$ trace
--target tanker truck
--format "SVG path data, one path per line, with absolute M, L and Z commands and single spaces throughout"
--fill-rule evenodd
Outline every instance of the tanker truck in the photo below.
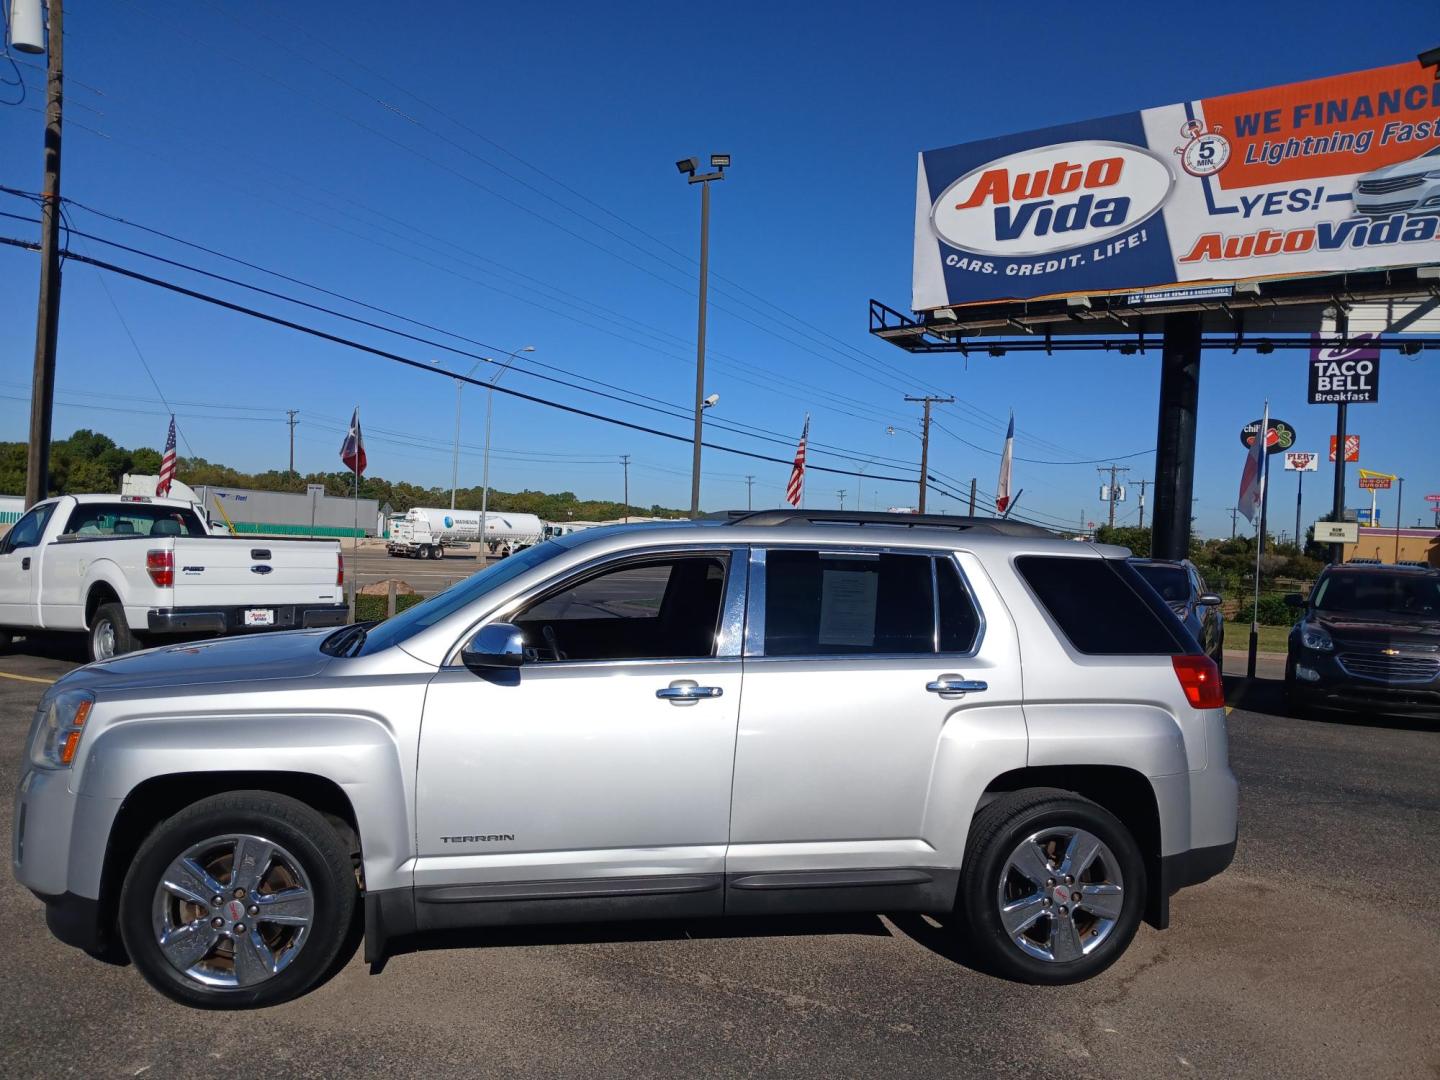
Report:
M 393 556 L 436 559 L 443 558 L 443 548 L 481 542 L 481 515 L 480 511 L 428 508 L 413 508 L 406 513 L 405 520 L 392 526 L 387 552 Z M 545 535 L 545 523 L 534 514 L 492 510 L 485 515 L 484 551 L 504 557 L 540 541 Z

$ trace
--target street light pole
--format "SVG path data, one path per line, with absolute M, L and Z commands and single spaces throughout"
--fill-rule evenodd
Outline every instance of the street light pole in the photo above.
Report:
M 26 479 L 25 502 L 26 508 L 47 497 L 61 285 L 59 230 L 61 223 L 61 145 L 63 110 L 63 0 L 50 0 L 47 76 L 47 93 L 41 233 L 41 265 L 37 312 Z M 12 41 L 16 48 L 28 52 L 38 51 L 37 42 L 20 41 L 19 27 L 12 27 Z M 21 8 L 38 8 L 38 0 L 32 5 L 16 4 L 15 18 L 18 23 Z
M 520 352 L 535 352 L 534 345 L 525 345 L 522 349 L 509 352 L 506 360 L 489 380 L 486 390 L 487 395 L 485 433 L 482 472 L 482 502 L 478 540 L 479 544 L 479 555 L 482 561 L 486 558 L 485 551 L 487 542 L 488 516 L 489 466 L 493 412 L 493 388 Z
M 452 457 L 452 479 L 450 508 L 453 512 L 456 507 L 456 491 L 458 483 L 458 467 L 461 425 L 461 395 L 463 383 L 457 378 L 455 382 L 456 400 L 454 441 Z
M 682 159 L 676 163 L 679 171 L 687 176 L 690 184 L 700 184 L 702 188 L 700 252 L 698 294 L 697 349 L 690 517 L 697 518 L 700 514 L 700 496 L 703 418 L 706 401 L 704 378 L 708 284 L 708 262 L 710 202 L 710 182 L 724 179 L 724 169 L 730 166 L 730 156 L 714 154 L 710 159 L 712 172 L 696 175 L 699 164 L 696 158 Z

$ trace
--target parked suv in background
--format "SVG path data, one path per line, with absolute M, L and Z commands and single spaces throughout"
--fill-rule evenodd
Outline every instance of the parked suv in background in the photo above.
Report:
M 1294 593 L 1286 601 L 1305 612 L 1289 634 L 1285 684 L 1289 700 L 1295 709 L 1327 708 L 1410 714 L 1440 719 L 1440 569 L 1350 563 L 1323 570 L 1307 600 Z
M 384 622 L 153 650 L 76 670 L 47 691 L 33 721 L 15 814 L 14 873 L 43 900 L 55 935 L 94 951 L 118 944 L 159 991 L 190 1005 L 240 1009 L 301 995 L 334 965 L 358 904 L 363 906 L 366 958 L 378 960 L 392 940 L 432 929 L 589 920 L 862 911 L 952 914 L 983 966 L 1020 981 L 1063 984 L 1098 974 L 1124 951 L 1142 918 L 1163 929 L 1172 893 L 1225 869 L 1235 850 L 1237 805 L 1218 670 L 1117 549 L 1061 541 L 1028 526 L 986 520 L 772 511 L 738 516 L 731 522 L 605 527 L 547 540 Z
M 1208 591 L 1198 569 L 1190 560 L 1163 560 L 1135 558 L 1131 561 L 1140 575 L 1161 597 L 1183 622 L 1208 655 L 1223 671 L 1224 617 L 1221 609 L 1222 599 L 1219 595 Z

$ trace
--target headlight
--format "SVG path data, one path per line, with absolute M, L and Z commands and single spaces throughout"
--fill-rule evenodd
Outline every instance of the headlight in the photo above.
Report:
M 1328 632 L 1319 627 L 1301 624 L 1301 643 L 1307 648 L 1319 651 L 1333 651 L 1333 642 Z
M 95 701 L 94 693 L 82 690 L 68 690 L 42 699 L 34 724 L 34 732 L 30 749 L 30 759 L 37 767 L 54 769 L 67 767 L 72 764 L 87 720 Z

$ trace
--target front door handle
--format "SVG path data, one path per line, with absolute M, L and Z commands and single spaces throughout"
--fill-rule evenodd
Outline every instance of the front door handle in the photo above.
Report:
M 31 557 L 23 557 L 21 561 L 21 570 L 30 570 L 31 561 Z
M 722 697 L 723 689 L 717 686 L 701 686 L 692 680 L 678 680 L 669 686 L 656 690 L 656 697 L 680 705 L 692 705 L 701 699 Z
M 927 683 L 926 687 L 927 691 L 943 695 L 960 694 L 971 692 L 982 692 L 988 690 L 988 683 L 980 680 L 972 680 L 951 676 L 943 676 Z

